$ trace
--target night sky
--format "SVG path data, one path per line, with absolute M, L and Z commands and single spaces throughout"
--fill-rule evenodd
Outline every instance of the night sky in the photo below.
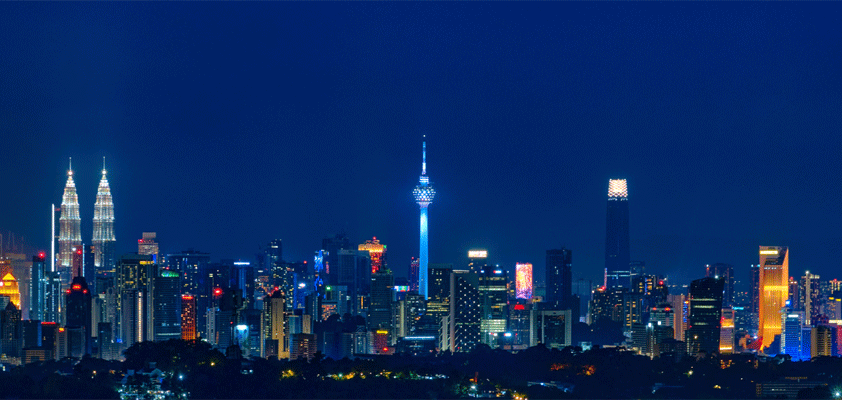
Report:
M 84 242 L 89 242 L 99 170 L 104 155 L 116 206 L 116 228 L 119 252 L 134 252 L 142 231 L 156 231 L 164 253 L 193 248 L 211 253 L 213 258 L 253 258 L 259 245 L 281 237 L 286 260 L 310 260 L 324 238 L 343 230 L 355 243 L 376 236 L 388 246 L 390 268 L 405 277 L 409 258 L 418 252 L 418 207 L 410 196 L 421 172 L 421 137 L 428 135 L 428 172 L 438 194 L 430 209 L 430 262 L 465 263 L 468 248 L 488 248 L 491 260 L 511 269 L 516 261 L 533 262 L 541 275 L 546 250 L 563 246 L 573 250 L 574 278 L 601 280 L 604 263 L 606 196 L 608 178 L 629 178 L 632 259 L 645 260 L 648 272 L 663 273 L 679 283 L 703 276 L 705 263 L 726 262 L 738 267 L 738 278 L 746 277 L 760 245 L 789 245 L 791 276 L 808 269 L 824 278 L 840 278 L 842 171 L 842 4 L 830 3 L 84 3 L 0 3 L 0 205 L 0 230 L 25 235 L 34 249 L 49 249 L 49 206 L 61 202 L 68 157 L 72 156 L 82 213 Z

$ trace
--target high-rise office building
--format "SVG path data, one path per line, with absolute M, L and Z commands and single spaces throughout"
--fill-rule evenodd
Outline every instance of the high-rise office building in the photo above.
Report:
M 73 337 L 74 343 L 78 348 L 73 354 L 91 354 L 92 346 L 92 298 L 86 280 L 82 275 L 82 269 L 80 264 L 78 269 L 74 272 L 75 276 L 72 281 L 66 295 L 65 323 L 65 328 L 77 334 Z M 78 246 L 77 251 L 81 253 L 81 246 Z
M 533 268 L 531 263 L 516 263 L 516 279 L 515 283 L 516 287 L 516 298 L 518 299 L 531 300 L 533 295 Z
M 197 321 L 197 309 L 195 296 L 188 294 L 181 295 L 181 340 L 194 340 L 198 338 Z
M 419 292 L 419 286 L 420 274 L 419 276 L 420 259 L 413 257 L 412 258 L 409 265 L 409 273 L 408 277 L 410 291 Z
M 372 279 L 371 270 L 368 256 L 368 252 L 354 249 L 339 249 L 336 259 L 336 264 L 332 268 L 331 275 L 334 276 L 336 282 L 335 286 L 345 286 L 352 303 L 349 311 L 358 315 L 364 315 L 364 308 L 361 303 L 369 295 Z
M 313 358 L 317 350 L 316 336 L 313 334 L 300 333 L 291 335 L 290 344 L 290 360 L 296 360 L 302 358 L 309 360 Z
M 481 341 L 481 321 L 483 308 L 480 300 L 479 281 L 479 274 L 463 270 L 452 270 L 450 277 L 450 295 L 448 323 L 448 349 L 452 352 L 471 352 Z
M 116 342 L 123 343 L 123 349 L 138 341 L 153 340 L 154 333 L 153 329 L 154 315 L 152 304 L 153 284 L 157 271 L 157 265 L 153 262 L 152 255 L 127 254 L 122 256 L 116 267 L 116 285 L 117 297 L 116 301 L 117 335 Z
M 661 353 L 661 345 L 665 340 L 670 339 L 675 340 L 675 311 L 670 303 L 661 303 L 651 309 L 648 325 L 646 325 L 647 339 L 647 347 L 650 355 L 654 356 Z
M 425 314 L 419 322 L 420 329 L 428 333 L 434 334 L 438 339 L 441 332 L 442 319 L 448 317 L 450 310 L 450 281 L 451 273 L 453 269 L 452 264 L 431 264 L 429 269 L 428 290 L 428 296 Z M 449 337 L 442 340 L 445 341 L 449 340 Z
M 777 246 L 759 246 L 759 277 L 758 281 L 759 291 L 759 323 L 758 334 L 762 349 L 767 347 L 775 341 L 775 337 L 781 334 L 781 323 L 780 310 L 785 307 L 788 296 L 788 248 Z
M 419 179 L 419 184 L 413 189 L 413 195 L 420 208 L 420 229 L 419 286 L 421 290 L 420 294 L 426 298 L 428 297 L 427 288 L 429 254 L 428 253 L 428 207 L 432 202 L 436 193 L 426 173 L 426 142 L 424 141 L 422 147 L 422 173 Z
M 156 232 L 142 232 L 142 238 L 138 240 L 138 255 L 148 255 L 152 256 L 152 260 L 156 265 L 159 261 L 158 258 L 159 250 L 159 246 L 156 240 Z
M 381 244 L 379 240 L 375 237 L 370 240 L 366 240 L 366 242 L 358 246 L 358 251 L 367 251 L 371 260 L 371 271 L 372 275 L 382 271 L 385 272 L 386 268 L 386 245 Z
M 255 270 L 249 261 L 234 261 L 231 270 L 231 285 L 236 288 L 242 291 L 244 298 L 244 307 L 247 309 L 253 309 L 255 304 Z
M 347 236 L 343 233 L 339 233 L 332 237 L 323 238 L 321 247 L 325 252 L 324 258 L 325 274 L 324 279 L 327 284 L 332 285 L 340 284 L 339 279 L 338 260 L 340 250 L 346 250 L 353 249 Z
M 722 309 L 719 349 L 720 354 L 731 354 L 735 352 L 735 310 L 729 306 Z
M 8 296 L 11 302 L 17 307 L 21 307 L 21 300 L 19 284 L 18 280 L 10 272 L 5 274 L 0 281 L 0 296 Z
M 501 269 L 487 267 L 479 272 L 478 277 L 478 285 L 480 303 L 482 308 L 480 323 L 481 342 L 496 348 L 497 336 L 505 333 L 507 329 L 508 309 L 507 276 Z
M 671 294 L 667 296 L 667 301 L 670 305 L 673 312 L 673 322 L 674 338 L 681 341 L 685 341 L 685 330 L 687 326 L 689 313 L 689 301 L 686 295 L 682 294 Z
M 793 361 L 802 361 L 802 344 L 804 320 L 804 312 L 795 310 L 787 309 L 781 314 L 782 321 L 781 346 L 780 353 L 790 355 Z
M 289 329 L 287 324 L 286 297 L 279 289 L 265 297 L 263 301 L 263 308 L 261 320 L 262 342 L 263 347 L 261 352 L 263 357 L 273 357 L 278 359 L 289 358 L 289 349 L 288 345 Z
M 706 277 L 722 278 L 724 281 L 724 293 L 723 301 L 725 306 L 734 306 L 736 300 L 734 287 L 735 283 L 733 265 L 722 263 L 716 263 L 714 264 L 709 264 L 705 266 Z
M 61 273 L 63 281 L 70 282 L 72 276 L 71 265 L 75 247 L 81 245 L 81 221 L 79 211 L 79 204 L 71 165 L 68 171 L 68 177 L 62 198 L 61 209 L 59 243 L 59 271 Z
M 205 253 L 191 249 L 179 253 L 167 255 L 166 259 L 168 269 L 179 273 L 181 277 L 181 293 L 188 293 L 192 295 L 196 302 L 196 315 L 197 336 L 205 337 L 206 315 L 204 310 L 206 310 L 210 301 L 208 291 L 200 285 L 202 274 L 207 271 L 210 263 L 210 257 L 209 253 Z
M 530 346 L 534 346 L 542 342 L 546 347 L 560 349 L 572 345 L 572 327 L 573 321 L 571 315 L 571 310 L 540 310 L 534 307 L 530 311 Z
M 293 289 L 293 285 L 294 277 L 293 273 L 288 266 L 283 260 L 283 248 L 281 239 L 275 239 L 270 241 L 264 250 L 264 263 L 270 278 L 268 287 L 272 288 L 277 287 L 284 291 L 285 294 L 289 295 Z
M 800 306 L 805 312 L 804 316 L 806 325 L 812 325 L 822 313 L 821 306 L 820 276 L 806 271 L 804 276 L 802 276 L 798 282 L 798 297 Z
M 368 321 L 369 329 L 376 330 L 386 330 L 392 333 L 392 309 L 394 278 L 392 274 L 387 272 L 381 272 L 372 275 L 371 293 L 370 297 L 371 301 L 369 309 L 369 316 Z
M 181 312 L 180 307 L 182 303 L 182 299 L 180 293 L 180 277 L 178 272 L 169 270 L 159 269 L 153 280 L 153 337 L 155 341 L 165 341 L 171 339 L 177 339 L 181 337 Z
M 17 306 L 10 301 L 0 312 L 0 348 L 7 357 L 20 357 L 23 343 L 23 328 L 21 312 Z
M 722 312 L 722 301 L 724 280 L 711 277 L 692 281 L 690 288 L 690 307 L 687 327 L 685 331 L 687 349 L 689 354 L 694 354 L 703 351 L 709 354 L 719 351 L 720 335 Z
M 797 310 L 803 310 L 803 295 L 800 291 L 800 281 L 793 277 L 789 277 L 788 284 L 788 307 Z
M 32 263 L 29 286 L 29 300 L 28 304 L 29 310 L 29 319 L 34 320 L 43 321 L 45 312 L 47 291 L 47 279 L 48 273 L 46 261 L 46 253 L 43 251 L 32 257 Z
M 561 309 L 565 308 L 568 304 L 572 295 L 572 254 L 571 250 L 563 248 L 561 249 L 552 249 L 546 251 L 546 266 L 545 275 L 546 293 L 544 298 L 544 302 L 549 303 L 554 303 L 553 307 Z M 578 315 L 578 310 L 574 314 Z
M 812 326 L 810 336 L 811 353 L 811 358 L 818 357 L 830 357 L 836 355 L 835 343 L 837 339 L 837 326 L 831 325 L 820 324 L 813 327 Z
M 94 262 L 96 249 L 94 245 L 84 246 L 83 244 L 83 275 L 88 283 L 90 289 L 92 293 L 96 292 L 95 286 L 97 273 Z
M 608 189 L 606 233 L 606 244 L 605 265 L 607 276 L 607 287 L 630 287 L 631 283 L 629 232 L 629 214 L 627 181 L 623 179 L 610 179 Z
M 94 250 L 94 258 L 93 262 L 96 272 L 105 276 L 114 276 L 116 264 L 115 255 L 115 245 L 116 241 L 114 231 L 114 207 L 113 200 L 108 181 L 106 177 L 106 170 L 103 165 L 102 175 L 97 193 L 94 212 L 93 227 L 93 237 L 92 242 Z M 94 281 L 94 276 L 87 276 L 87 280 Z
M 748 332 L 750 334 L 760 334 L 758 329 L 759 325 L 760 291 L 760 265 L 750 265 L 750 282 L 748 294 L 749 298 L 749 302 L 748 317 L 749 321 Z

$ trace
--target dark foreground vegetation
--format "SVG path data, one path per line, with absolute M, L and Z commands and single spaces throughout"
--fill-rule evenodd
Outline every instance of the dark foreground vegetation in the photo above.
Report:
M 576 346 L 554 351 L 538 345 L 515 354 L 482 346 L 468 354 L 442 354 L 424 357 L 400 355 L 338 360 L 326 359 L 319 354 L 312 360 L 284 361 L 227 357 L 204 342 L 173 340 L 159 343 L 137 343 L 125 352 L 126 362 L 112 362 L 91 358 L 51 361 L 10 368 L 0 374 L 0 398 L 118 398 L 126 393 L 145 394 L 147 390 L 165 390 L 173 398 L 213 399 L 260 398 L 409 398 L 418 399 L 463 398 L 483 395 L 507 398 L 733 398 L 755 398 L 757 383 L 798 377 L 827 384 L 799 391 L 800 398 L 833 398 L 841 384 L 842 358 L 817 358 L 810 362 L 792 362 L 783 357 L 760 359 L 752 355 L 696 357 L 664 357 L 653 360 L 621 349 L 597 348 L 584 352 Z

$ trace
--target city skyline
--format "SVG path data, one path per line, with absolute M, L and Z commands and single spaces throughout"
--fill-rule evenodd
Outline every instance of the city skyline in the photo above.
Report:
M 375 235 L 389 245 L 390 264 L 400 276 L 417 253 L 417 207 L 410 193 L 417 175 L 417 144 L 426 133 L 438 193 L 430 225 L 430 262 L 464 262 L 467 248 L 488 248 L 490 260 L 512 271 L 516 262 L 532 262 L 535 276 L 543 276 L 545 250 L 563 246 L 577 252 L 573 277 L 599 281 L 604 267 L 605 179 L 624 178 L 630 183 L 630 258 L 645 261 L 648 270 L 687 283 L 716 261 L 734 265 L 736 279 L 745 282 L 758 245 L 780 245 L 796 249 L 792 276 L 808 269 L 826 277 L 840 248 L 832 182 L 838 168 L 832 148 L 839 148 L 839 116 L 831 112 L 838 83 L 829 72 L 840 65 L 839 56 L 817 44 L 837 34 L 828 19 L 793 25 L 815 14 L 783 6 L 767 14 L 760 6 L 738 5 L 727 8 L 757 29 L 727 23 L 713 44 L 704 42 L 709 32 L 692 16 L 725 14 L 726 8 L 677 5 L 657 9 L 645 6 L 629 21 L 613 23 L 629 6 L 566 6 L 578 17 L 565 24 L 539 20 L 530 28 L 539 6 L 512 15 L 506 5 L 489 5 L 488 14 L 509 20 L 515 27 L 499 31 L 486 19 L 455 20 L 439 6 L 397 6 L 389 12 L 363 5 L 343 5 L 326 14 L 303 8 L 300 20 L 277 25 L 285 6 L 274 5 L 250 26 L 224 18 L 221 24 L 244 40 L 268 33 L 295 40 L 282 42 L 283 54 L 260 52 L 246 40 L 244 49 L 188 46 L 199 36 L 217 41 L 224 36 L 199 24 L 201 17 L 220 18 L 226 6 L 211 6 L 184 21 L 192 29 L 178 30 L 167 20 L 152 28 L 136 25 L 156 9 L 142 4 L 111 22 L 92 26 L 50 23 L 66 14 L 45 10 L 40 21 L 3 19 L 3 33 L 12 39 L 10 68 L 24 79 L 2 82 L 14 98 L 0 108 L 11 144 L 5 155 L 26 174 L 3 174 L 0 183 L 12 189 L 3 202 L 18 211 L 2 216 L 0 228 L 26 236 L 33 249 L 48 249 L 46 204 L 59 203 L 66 157 L 73 156 L 84 241 L 90 236 L 100 157 L 109 158 L 109 182 L 115 199 L 117 254 L 130 252 L 143 231 L 158 232 L 164 254 L 194 248 L 218 258 L 251 258 L 263 242 L 282 237 L 290 259 L 308 260 L 323 238 L 344 230 L 357 244 Z M 269 98 L 256 89 L 247 89 L 251 100 L 236 108 L 226 100 L 240 96 L 225 84 L 208 93 L 207 82 L 190 71 L 210 64 L 209 79 L 220 79 L 254 65 L 257 72 L 237 78 L 243 87 L 281 72 L 267 87 L 298 99 L 297 104 Z M 342 24 L 343 17 L 370 12 L 415 34 L 379 35 L 372 27 Z M 26 68 L 47 56 L 69 53 L 78 69 L 38 75 Z M 148 31 L 143 44 L 174 43 L 168 52 L 150 53 L 142 44 L 123 54 L 106 51 L 117 40 L 135 40 L 139 31 Z M 315 19 L 331 21 L 333 31 L 348 29 L 349 40 L 333 44 L 305 27 Z M 35 105 L 33 83 L 64 88 L 46 107 Z M 409 12 L 441 20 L 445 31 L 427 35 L 424 26 L 412 23 Z M 47 27 L 50 37 L 95 36 L 92 44 L 30 35 L 27 25 Z M 639 26 L 663 17 L 679 43 Z M 615 32 L 580 35 L 584 15 L 598 26 L 614 26 Z M 475 43 L 475 31 L 511 41 L 501 48 Z M 73 77 L 87 77 L 110 92 L 92 92 Z M 771 165 L 764 156 L 788 148 L 788 156 Z M 310 89 L 315 65 L 328 79 Z M 398 53 L 399 62 L 372 48 L 379 45 Z M 397 81 L 396 70 L 405 70 L 417 78 Z M 629 54 L 613 51 L 615 42 L 629 46 Z M 120 6 L 110 5 L 88 17 L 95 18 Z M 145 72 L 127 68 L 127 62 L 152 68 Z M 83 19 L 85 6 L 66 9 Z M 564 56 L 545 52 L 561 43 Z M 761 96 L 758 87 L 787 96 Z M 328 48 L 331 55 L 315 54 L 311 48 Z M 187 15 L 183 6 L 173 5 L 170 11 Z M 250 5 L 232 15 L 252 15 Z M 672 74 L 667 81 L 650 69 Z M 718 79 L 706 78 L 709 71 L 719 71 Z M 157 82 L 162 73 L 175 81 Z M 381 71 L 380 75 L 342 71 Z M 66 113 L 54 111 L 67 103 Z
M 838 182 L 842 144 L 842 2 L 0 2 L 0 188 L 0 384 L 9 398 L 154 398 L 162 400 L 217 398 L 450 398 L 842 398 L 842 281 L 834 264 L 842 248 Z

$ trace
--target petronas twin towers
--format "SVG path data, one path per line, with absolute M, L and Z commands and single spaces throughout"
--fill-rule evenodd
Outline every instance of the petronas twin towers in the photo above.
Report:
M 114 234 L 114 210 L 113 201 L 108 181 L 106 177 L 107 172 L 103 164 L 102 175 L 99 185 L 94 209 L 93 230 L 92 240 L 94 257 L 93 261 L 97 271 L 104 270 L 113 270 L 115 264 L 114 253 L 114 245 L 116 240 Z M 62 200 L 61 207 L 59 242 L 59 255 L 58 264 L 62 272 L 67 271 L 68 275 L 62 279 L 72 278 L 70 271 L 73 262 L 74 252 L 82 245 L 81 232 L 81 222 L 78 198 L 71 164 L 68 172 L 68 176 Z

